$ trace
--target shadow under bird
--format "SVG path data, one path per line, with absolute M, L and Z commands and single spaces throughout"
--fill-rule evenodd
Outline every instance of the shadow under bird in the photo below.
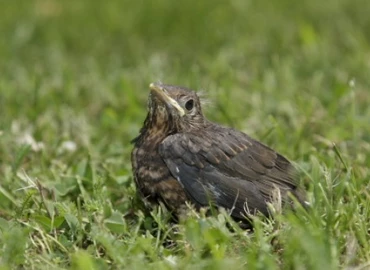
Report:
M 176 215 L 180 215 L 188 201 L 198 209 L 212 205 L 227 209 L 235 220 L 247 222 L 245 218 L 247 214 L 254 214 L 259 212 L 269 217 L 269 209 L 268 204 L 272 202 L 277 190 L 283 204 L 292 203 L 291 196 L 304 205 L 304 192 L 299 188 L 294 169 L 290 162 L 284 157 L 265 145 L 253 139 L 242 132 L 210 122 L 203 115 L 199 97 L 194 91 L 186 88 L 158 83 L 151 83 L 148 104 L 148 113 L 143 126 L 138 137 L 133 140 L 134 146 L 131 157 L 134 177 L 137 188 L 146 202 L 157 203 L 161 202 Z

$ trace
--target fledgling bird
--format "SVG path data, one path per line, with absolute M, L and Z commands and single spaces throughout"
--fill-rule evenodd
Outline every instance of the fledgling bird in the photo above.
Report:
M 134 146 L 131 157 L 133 173 L 137 188 L 146 201 L 156 203 L 163 202 L 174 214 L 179 214 L 188 201 L 197 208 L 211 206 L 222 207 L 230 211 L 230 215 L 237 221 L 245 221 L 246 209 L 253 214 L 260 211 L 263 215 L 269 216 L 268 203 L 273 201 L 274 194 L 279 191 L 283 203 L 292 202 L 289 193 L 302 203 L 304 199 L 303 191 L 298 187 L 298 182 L 295 176 L 293 167 L 287 159 L 270 148 L 239 131 L 210 122 L 203 115 L 199 97 L 194 91 L 186 88 L 158 83 L 151 83 L 148 104 L 148 113 L 143 126 L 138 137 L 133 140 Z

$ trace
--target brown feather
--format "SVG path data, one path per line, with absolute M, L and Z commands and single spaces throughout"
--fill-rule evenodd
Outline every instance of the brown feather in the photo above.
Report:
M 277 189 L 281 192 L 283 202 L 289 202 L 288 193 L 290 193 L 303 203 L 305 193 L 300 188 L 291 163 L 285 158 L 270 148 L 239 131 L 209 122 L 203 115 L 199 98 L 194 91 L 181 87 L 159 84 L 151 84 L 152 93 L 149 98 L 149 112 L 139 136 L 134 141 L 135 145 L 132 155 L 132 164 L 136 185 L 142 196 L 154 202 L 162 201 L 171 209 L 175 211 L 187 201 L 193 203 L 197 208 L 206 206 L 210 204 L 232 210 L 231 216 L 239 220 L 244 216 L 243 212 L 246 206 L 254 213 L 258 211 L 268 216 L 268 202 L 272 201 Z

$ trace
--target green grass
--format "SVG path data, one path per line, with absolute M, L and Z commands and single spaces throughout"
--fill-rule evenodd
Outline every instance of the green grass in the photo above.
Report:
M 366 269 L 370 268 L 370 25 L 370 6 L 367 0 L 253 1 L 237 0 L 229 2 L 216 0 L 198 1 L 73 1 L 40 0 L 36 1 L 0 1 L 0 269 L 226 269 Z M 308 213 L 300 210 L 296 213 L 276 214 L 275 221 L 254 220 L 255 231 L 230 230 L 226 224 L 229 218 L 225 213 L 206 218 L 203 213 L 192 213 L 187 220 L 177 225 L 169 222 L 169 214 L 161 208 L 146 212 L 137 196 L 132 177 L 130 160 L 131 140 L 137 135 L 145 116 L 149 82 L 158 80 L 202 90 L 212 103 L 203 110 L 209 119 L 244 131 L 274 148 L 296 163 L 307 186 L 312 207 Z

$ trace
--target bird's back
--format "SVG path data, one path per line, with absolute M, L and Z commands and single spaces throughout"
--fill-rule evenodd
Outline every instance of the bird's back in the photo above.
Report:
M 172 174 L 182 185 L 189 199 L 198 206 L 207 206 L 210 202 L 228 209 L 234 209 L 233 216 L 240 218 L 244 215 L 246 209 L 253 213 L 258 211 L 268 216 L 267 202 L 272 202 L 277 191 L 284 202 L 289 201 L 288 194 L 289 192 L 299 200 L 303 200 L 294 172 L 294 168 L 288 160 L 273 150 L 243 133 L 230 128 L 226 128 L 215 124 L 210 124 L 207 128 L 199 130 L 171 135 L 164 140 L 160 147 L 160 153 Z

